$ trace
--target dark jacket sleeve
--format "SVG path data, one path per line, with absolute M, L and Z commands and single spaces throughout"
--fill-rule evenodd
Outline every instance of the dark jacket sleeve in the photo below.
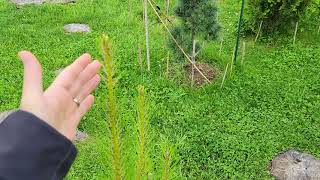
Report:
M 64 178 L 76 156 L 77 152 L 75 147 L 72 142 L 52 127 L 37 117 L 30 113 L 23 111 L 17 111 L 5 119 L 0 125 L 0 180 L 55 180 Z

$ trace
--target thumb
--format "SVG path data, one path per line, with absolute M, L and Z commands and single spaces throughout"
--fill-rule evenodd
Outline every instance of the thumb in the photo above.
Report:
M 31 52 L 26 51 L 22 51 L 18 53 L 18 55 L 23 62 L 24 70 L 24 75 L 23 92 L 22 97 L 23 99 L 27 99 L 35 97 L 41 94 L 42 94 L 43 90 L 42 83 L 42 68 L 40 64 L 36 58 Z

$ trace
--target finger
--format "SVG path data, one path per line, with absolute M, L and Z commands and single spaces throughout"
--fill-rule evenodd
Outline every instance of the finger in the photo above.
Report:
M 101 64 L 96 60 L 91 63 L 80 73 L 78 77 L 71 86 L 69 90 L 70 90 L 71 96 L 72 94 L 75 98 L 77 96 L 85 84 L 97 74 L 101 66 Z
M 93 104 L 94 102 L 94 96 L 92 95 L 88 95 L 81 103 L 79 107 L 79 109 L 78 107 L 75 113 L 75 127 L 78 126 L 79 123 L 81 119 L 88 111 Z
M 77 78 L 80 73 L 91 63 L 91 55 L 87 53 L 82 55 L 70 65 L 64 69 L 54 82 L 54 84 L 58 84 L 68 89 L 68 88 L 72 87 L 71 86 Z
M 42 94 L 43 90 L 42 81 L 42 68 L 36 57 L 30 52 L 26 51 L 22 51 L 18 53 L 18 55 L 23 63 L 24 69 L 24 73 L 23 92 L 23 98 L 30 97 L 35 97 L 35 95 L 38 95 Z
M 77 99 L 81 102 L 90 94 L 96 89 L 100 82 L 100 77 L 98 74 L 96 75 L 89 81 L 85 84 L 83 88 L 81 88 L 81 89 L 78 96 L 77 95 Z

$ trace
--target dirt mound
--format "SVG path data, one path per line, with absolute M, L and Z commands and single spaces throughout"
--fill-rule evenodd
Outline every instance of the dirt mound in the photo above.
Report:
M 210 65 L 206 63 L 196 63 L 196 65 L 198 68 L 203 74 L 203 75 L 207 77 L 207 79 L 211 81 L 215 79 L 218 73 L 218 69 L 213 67 Z M 201 86 L 206 83 L 207 83 L 206 79 L 195 69 L 194 70 L 194 85 L 197 86 Z M 188 64 L 184 66 L 185 72 L 186 77 L 187 77 L 189 81 L 190 79 L 190 83 L 192 80 L 192 64 Z

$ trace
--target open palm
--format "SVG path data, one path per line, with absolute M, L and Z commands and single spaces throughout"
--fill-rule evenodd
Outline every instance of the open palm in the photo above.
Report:
M 23 51 L 18 54 L 24 65 L 24 80 L 23 91 L 20 109 L 32 113 L 53 127 L 59 132 L 72 141 L 75 137 L 77 127 L 81 119 L 93 104 L 94 98 L 91 94 L 96 88 L 100 82 L 100 78 L 98 74 L 101 64 L 97 61 L 92 61 L 90 54 L 85 54 L 80 57 L 73 63 L 64 69 L 62 72 L 49 87 L 46 91 L 43 90 L 42 81 L 42 69 L 40 64 L 36 58 L 31 52 Z

